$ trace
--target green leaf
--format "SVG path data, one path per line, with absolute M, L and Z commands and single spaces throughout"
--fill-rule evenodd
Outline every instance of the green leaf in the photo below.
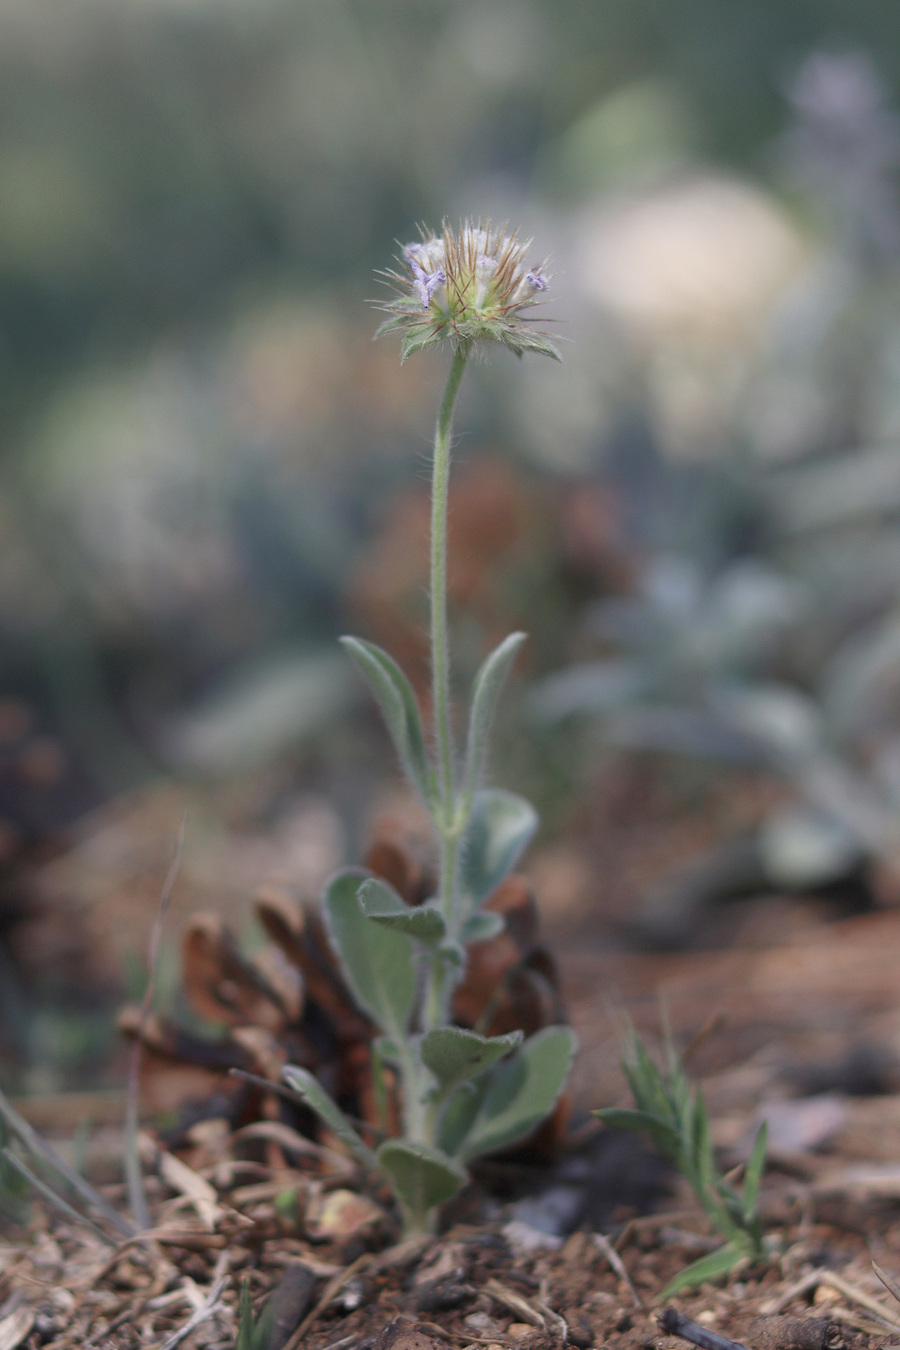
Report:
M 386 928 L 366 917 L 357 895 L 367 875 L 356 869 L 349 869 L 335 875 L 327 885 L 324 906 L 328 932 L 358 1003 L 383 1032 L 399 1040 L 406 1036 L 408 1020 L 416 994 L 417 984 L 414 949 L 407 935 Z
M 478 910 L 468 916 L 462 927 L 460 935 L 461 941 L 465 944 L 472 944 L 487 941 L 499 935 L 504 929 L 506 925 L 505 918 L 502 914 L 488 910 Z
M 682 1289 L 695 1286 L 716 1278 L 729 1272 L 740 1262 L 746 1259 L 747 1253 L 733 1242 L 727 1242 L 721 1247 L 695 1261 L 672 1279 L 658 1297 L 660 1302 L 665 1302 Z
M 282 1071 L 283 1078 L 291 1089 L 310 1107 L 345 1146 L 363 1165 L 371 1169 L 377 1168 L 376 1156 L 369 1148 L 312 1073 L 298 1066 L 286 1065 Z
M 546 339 L 535 333 L 530 333 L 526 330 L 521 333 L 517 332 L 515 338 L 507 337 L 502 339 L 520 356 L 526 351 L 531 351 L 548 356 L 561 363 L 562 359 L 556 348 Z
M 451 1026 L 435 1028 L 423 1036 L 420 1047 L 422 1061 L 435 1077 L 442 1097 L 460 1084 L 473 1079 L 493 1066 L 499 1060 L 521 1045 L 524 1033 L 518 1031 L 496 1037 L 486 1038 L 473 1031 Z
M 471 709 L 463 781 L 465 799 L 472 799 L 485 768 L 490 733 L 501 689 L 514 659 L 527 634 L 516 632 L 507 637 L 486 659 L 476 676 Z
M 451 1158 L 441 1151 L 422 1144 L 389 1139 L 381 1145 L 376 1156 L 381 1170 L 389 1179 L 401 1205 L 410 1217 L 413 1229 L 421 1231 L 427 1227 L 427 1216 L 434 1207 L 451 1199 L 468 1181 L 468 1173 Z
M 465 967 L 466 954 L 461 944 L 447 937 L 438 948 L 438 955 L 448 968 L 455 970 L 461 970 Z
M 373 336 L 373 340 L 385 335 L 406 328 L 409 322 L 408 314 L 395 314 L 380 323 Z
M 677 1130 L 667 1122 L 645 1111 L 619 1108 L 608 1108 L 592 1112 L 612 1128 L 646 1132 L 650 1134 L 662 1153 L 669 1158 L 677 1148 L 679 1136 Z
M 752 1223 L 756 1214 L 760 1185 L 766 1159 L 767 1141 L 767 1122 L 763 1121 L 755 1140 L 752 1152 L 745 1171 L 742 1192 L 742 1208 L 745 1222 Z
M 542 1030 L 527 1040 L 517 1052 L 477 1079 L 474 1085 L 463 1084 L 448 1101 L 440 1129 L 441 1143 L 447 1152 L 466 1161 L 479 1155 L 499 1150 L 528 1135 L 552 1110 L 564 1086 L 576 1047 L 576 1037 L 569 1027 L 554 1026 Z
M 534 808 L 524 799 L 503 789 L 486 789 L 475 793 L 471 818 L 463 843 L 461 879 L 467 907 L 474 910 L 492 893 L 517 862 L 537 828 L 538 818 Z
M 358 899 L 363 912 L 367 918 L 385 927 L 406 935 L 428 946 L 437 946 L 446 935 L 446 925 L 440 910 L 431 903 L 415 907 L 407 905 L 389 884 L 377 878 L 370 878 L 361 885 L 358 894 Z
M 429 795 L 430 777 L 420 713 L 414 692 L 406 676 L 394 660 L 376 645 L 354 637 L 346 636 L 339 639 L 369 684 L 382 712 L 402 765 L 427 801 Z

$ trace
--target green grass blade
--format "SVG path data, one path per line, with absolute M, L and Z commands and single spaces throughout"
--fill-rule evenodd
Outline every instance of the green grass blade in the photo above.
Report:
M 29 1152 L 55 1171 L 80 1197 L 93 1207 L 121 1234 L 126 1237 L 134 1236 L 138 1230 L 107 1203 L 90 1184 L 61 1158 L 47 1141 L 43 1139 L 12 1105 L 4 1093 L 0 1090 L 0 1112 L 9 1129 Z
M 701 1284 L 708 1280 L 713 1280 L 729 1272 L 740 1262 L 746 1258 L 746 1253 L 732 1242 L 727 1242 L 721 1247 L 697 1260 L 683 1270 L 670 1281 L 658 1296 L 660 1302 L 666 1302 L 675 1294 L 681 1290 Z
M 750 1158 L 745 1171 L 742 1193 L 742 1210 L 745 1221 L 749 1224 L 755 1219 L 756 1215 L 761 1180 L 765 1165 L 767 1145 L 767 1122 L 764 1121 L 758 1131 Z
M 110 1236 L 89 1218 L 79 1211 L 27 1167 L 9 1147 L 2 1149 L 2 1156 L 7 1164 L 17 1172 L 53 1206 L 68 1217 L 88 1227 L 105 1243 L 116 1248 L 118 1241 Z

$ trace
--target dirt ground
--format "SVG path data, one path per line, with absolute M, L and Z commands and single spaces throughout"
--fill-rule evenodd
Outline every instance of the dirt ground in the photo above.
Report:
M 624 1016 L 654 1045 L 667 1022 L 708 1102 L 715 1141 L 726 1164 L 740 1164 L 764 1112 L 772 1139 L 761 1204 L 772 1249 L 770 1262 L 674 1297 L 673 1304 L 708 1331 L 760 1350 L 820 1350 L 900 1344 L 900 1304 L 880 1283 L 871 1262 L 900 1278 L 900 910 L 890 903 L 839 918 L 819 899 L 766 898 L 731 908 L 714 950 L 659 951 L 631 950 L 592 908 L 591 869 L 609 866 L 618 886 L 642 887 L 665 871 L 664 858 L 698 852 L 722 826 L 708 821 L 639 829 L 605 830 L 605 852 L 551 850 L 535 857 L 532 875 L 550 898 L 544 912 L 546 936 L 560 967 L 563 993 L 582 1046 L 572 1085 L 572 1133 L 557 1163 L 527 1173 L 489 1164 L 432 1241 L 401 1243 L 387 1196 L 351 1168 L 316 1150 L 290 1168 L 272 1133 L 250 1150 L 210 1128 L 174 1169 L 151 1141 L 144 1161 L 153 1225 L 149 1237 L 120 1244 L 35 1203 L 25 1227 L 0 1229 L 0 1350 L 227 1347 L 234 1343 L 240 1289 L 246 1287 L 257 1315 L 270 1302 L 270 1323 L 255 1350 L 429 1350 L 441 1346 L 669 1350 L 684 1343 L 661 1330 L 659 1292 L 678 1271 L 717 1242 L 686 1189 L 631 1135 L 611 1137 L 587 1112 L 627 1100 L 619 1059 Z M 75 1109 L 62 1098 L 28 1103 L 34 1124 L 52 1133 Z M 540 1232 L 540 1219 L 555 1204 L 568 1209 L 568 1235 Z M 111 1122 L 98 1145 L 112 1160 L 121 1146 L 121 1128 Z M 737 814 L 750 821 L 767 794 L 750 792 Z M 113 1207 L 125 1207 L 123 1184 L 109 1180 L 102 1188 Z

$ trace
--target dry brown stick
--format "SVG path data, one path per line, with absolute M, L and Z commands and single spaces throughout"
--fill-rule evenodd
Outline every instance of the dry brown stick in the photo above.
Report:
M 373 1253 L 365 1253 L 331 1279 L 319 1300 L 309 1312 L 283 1347 L 282 1350 L 297 1350 L 307 1330 L 317 1319 L 348 1280 L 371 1263 L 374 1258 Z
M 888 1325 L 883 1322 L 876 1322 L 874 1318 L 854 1313 L 847 1309 L 837 1306 L 829 1308 L 829 1316 L 834 1319 L 868 1335 L 883 1338 Z
M 668 1307 L 659 1314 L 657 1319 L 662 1329 L 668 1334 L 678 1336 L 705 1350 L 748 1350 L 742 1344 L 731 1340 L 712 1330 L 699 1324 L 672 1307 Z
M 593 1236 L 594 1242 L 604 1255 L 613 1271 L 626 1285 L 637 1308 L 642 1312 L 646 1311 L 640 1296 L 631 1279 L 621 1257 L 603 1233 L 595 1232 Z
M 209 1291 L 202 1307 L 194 1312 L 187 1322 L 165 1340 L 159 1350 L 175 1350 L 175 1347 L 201 1324 L 206 1321 L 223 1307 L 220 1297 L 227 1283 L 229 1258 L 228 1252 L 222 1252 L 217 1261 Z
M 900 1301 L 900 1285 L 897 1280 L 873 1261 L 872 1266 L 875 1273 L 881 1282 L 896 1300 Z
M 138 1149 L 140 1064 L 145 1027 L 151 1008 L 163 925 L 179 870 L 185 835 L 187 817 L 185 812 L 176 839 L 174 856 L 164 883 L 151 932 L 148 954 L 148 978 L 140 1010 L 137 1030 L 130 1061 L 126 1101 L 125 1130 L 126 1134 L 125 1169 L 130 1208 L 137 1228 L 142 1232 L 151 1228 L 151 1220 L 143 1188 L 142 1172 Z
M 822 1318 L 778 1316 L 752 1318 L 747 1328 L 747 1334 L 755 1350 L 827 1350 L 841 1338 L 841 1333 L 833 1320 Z
M 808 1272 L 777 1297 L 763 1304 L 760 1311 L 763 1316 L 773 1316 L 781 1313 L 795 1298 L 812 1290 L 819 1284 L 822 1272 L 819 1268 Z
M 501 1305 L 518 1316 L 522 1320 L 534 1326 L 544 1328 L 545 1320 L 537 1310 L 525 1299 L 514 1291 L 507 1288 L 494 1278 L 487 1280 L 483 1287 L 483 1291 Z
M 845 1279 L 836 1272 L 826 1269 L 820 1273 L 820 1282 L 829 1286 L 874 1314 L 880 1318 L 894 1330 L 900 1330 L 900 1315 L 894 1313 L 879 1302 L 872 1296 Z

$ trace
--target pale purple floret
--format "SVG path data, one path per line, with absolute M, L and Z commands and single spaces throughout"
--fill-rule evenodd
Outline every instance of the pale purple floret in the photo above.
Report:
M 536 291 L 540 292 L 546 289 L 548 285 L 547 279 L 542 274 L 539 267 L 533 271 L 526 274 L 526 280 L 532 287 Z
M 411 259 L 415 288 L 422 302 L 423 309 L 428 310 L 435 291 L 446 282 L 446 273 L 440 268 L 429 274 L 413 259 Z

